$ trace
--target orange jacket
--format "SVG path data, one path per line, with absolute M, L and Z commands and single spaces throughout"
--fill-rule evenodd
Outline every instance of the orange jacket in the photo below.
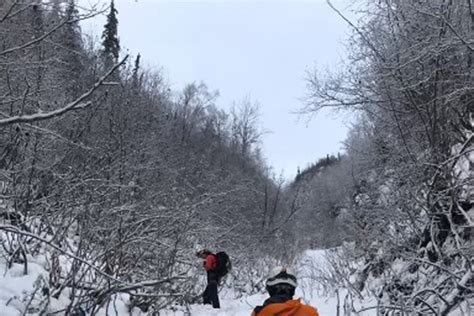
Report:
M 297 300 L 289 300 L 283 303 L 274 303 L 266 305 L 257 315 L 254 310 L 251 316 L 277 316 L 275 315 L 282 316 L 319 316 L 319 315 L 316 309 L 310 306 L 302 304 L 299 299 Z

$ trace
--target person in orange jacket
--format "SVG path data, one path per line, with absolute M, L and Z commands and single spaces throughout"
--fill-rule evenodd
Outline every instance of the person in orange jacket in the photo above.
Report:
M 216 255 L 207 249 L 204 249 L 197 252 L 196 254 L 198 257 L 203 259 L 203 266 L 207 274 L 207 285 L 205 290 L 203 294 L 203 304 L 212 304 L 213 308 L 220 308 L 220 304 L 218 296 L 218 285 L 220 281 L 219 274 L 215 270 L 217 266 L 217 259 Z
M 252 316 L 320 316 L 314 307 L 304 304 L 298 299 L 293 299 L 297 285 L 297 278 L 292 274 L 288 273 L 287 269 L 283 268 L 276 268 L 266 282 L 266 289 L 270 296 L 261 306 L 257 306 L 252 312 Z

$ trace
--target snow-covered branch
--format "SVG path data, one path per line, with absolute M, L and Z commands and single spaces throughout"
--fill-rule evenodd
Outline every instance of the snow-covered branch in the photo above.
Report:
M 19 10 L 18 10 L 15 12 L 13 12 L 14 7 L 18 4 L 20 0 L 15 0 L 13 3 L 12 2 L 2 18 L 0 18 L 0 23 L 4 22 L 7 19 L 15 15 L 16 13 L 16 12 L 21 12 L 30 6 L 31 6 L 31 4 Z
M 180 276 L 176 276 L 159 280 L 152 280 L 135 283 L 122 286 L 119 286 L 113 287 L 107 290 L 107 292 L 119 293 L 126 293 L 139 289 L 148 287 L 152 287 L 178 280 L 182 280 L 186 279 L 184 274 Z
M 15 116 L 0 120 L 0 127 L 18 123 L 28 123 L 50 119 L 55 117 L 60 116 L 72 110 L 79 109 L 83 109 L 92 105 L 92 101 L 84 101 L 87 99 L 100 87 L 102 86 L 106 79 L 110 76 L 121 66 L 127 61 L 128 55 L 115 65 L 90 88 L 90 89 L 75 100 L 63 107 L 52 111 L 35 113 L 35 114 Z
M 49 30 L 45 32 L 40 36 L 32 40 L 18 46 L 12 47 L 5 49 L 2 51 L 0 51 L 0 57 L 3 56 L 10 54 L 19 50 L 25 49 L 41 42 L 63 27 L 67 24 L 72 24 L 93 17 L 101 13 L 95 13 L 93 14 L 75 19 L 67 19 L 62 21 L 55 26 Z
M 76 260 L 89 267 L 99 274 L 109 279 L 119 282 L 116 278 L 102 271 L 98 268 L 85 260 L 67 251 L 56 245 L 51 241 L 36 234 L 22 230 L 15 226 L 11 225 L 0 224 L 0 230 L 11 233 L 25 236 L 39 241 L 51 248 L 58 251 L 64 255 L 71 258 Z
M 466 292 L 472 290 L 468 288 L 468 284 L 472 284 L 474 281 L 474 277 L 472 271 L 472 266 L 464 275 L 461 280 L 457 283 L 457 287 L 451 292 L 444 302 L 442 306 L 440 311 L 440 315 L 444 316 L 449 314 L 452 310 L 464 298 L 460 297 Z

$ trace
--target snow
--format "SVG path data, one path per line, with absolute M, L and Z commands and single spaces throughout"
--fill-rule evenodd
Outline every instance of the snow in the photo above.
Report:
M 193 305 L 189 306 L 189 310 L 190 314 L 186 314 L 186 308 L 176 308 L 179 310 L 167 310 L 159 315 L 174 316 L 182 316 L 191 315 L 196 316 L 217 315 L 240 316 L 242 315 L 249 316 L 256 305 L 260 305 L 269 297 L 265 294 L 257 294 L 241 299 L 234 299 L 231 297 L 225 297 L 221 298 L 221 309 L 219 310 L 214 309 L 209 305 Z M 337 307 L 337 296 L 329 297 L 315 296 L 307 299 L 303 298 L 302 301 L 307 304 L 311 305 L 317 309 L 320 315 L 335 315 Z M 364 312 L 359 315 L 365 316 L 376 315 L 375 310 Z M 296 298 L 305 297 L 303 296 L 300 289 L 296 294 Z M 342 311 L 343 298 L 340 298 L 341 310 Z
M 39 315 L 39 309 L 40 303 L 37 297 L 29 304 L 31 293 L 41 290 L 42 282 L 48 279 L 48 265 L 44 254 L 36 257 L 29 257 L 28 274 L 24 275 L 24 266 L 20 264 L 14 264 L 7 270 L 5 261 L 0 259 L 1 272 L 0 277 L 0 315 L 13 316 L 21 315 L 29 305 L 27 316 Z M 305 303 L 314 306 L 321 315 L 336 315 L 339 297 L 340 315 L 344 314 L 343 309 L 344 302 L 349 300 L 351 304 L 357 311 L 376 306 L 376 300 L 367 300 L 362 302 L 351 298 L 347 290 L 343 289 L 330 292 L 317 282 L 318 273 L 328 265 L 325 259 L 326 250 L 308 250 L 297 260 L 297 264 L 293 267 L 299 283 L 295 297 L 300 298 Z M 170 316 L 209 316 L 216 315 L 239 316 L 249 316 L 256 305 L 261 305 L 268 296 L 265 292 L 242 297 L 242 293 L 237 293 L 231 288 L 224 288 L 220 290 L 221 309 L 214 309 L 209 305 L 174 306 L 166 310 L 161 310 L 159 315 Z M 129 298 L 128 294 L 118 294 L 109 305 L 107 312 L 105 306 L 95 315 L 102 316 L 108 315 L 125 316 L 143 316 L 147 315 L 136 308 L 130 311 L 128 306 Z M 58 299 L 51 299 L 47 312 L 51 313 L 65 309 L 69 302 L 69 292 L 67 288 Z M 358 314 L 364 316 L 376 315 L 376 309 L 373 308 Z M 463 315 L 457 312 L 450 313 L 454 316 Z
M 326 315 L 336 315 L 338 300 L 336 293 L 329 294 L 314 280 L 319 270 L 327 264 L 325 258 L 326 251 L 322 250 L 308 250 L 301 257 L 295 267 L 296 275 L 299 281 L 299 285 L 296 291 L 295 298 L 300 298 L 303 302 L 316 308 L 321 316 Z M 160 315 L 171 316 L 185 316 L 189 315 L 196 316 L 219 315 L 234 316 L 249 316 L 255 307 L 262 304 L 269 296 L 265 293 L 256 294 L 242 298 L 235 298 L 238 296 L 231 291 L 223 290 L 220 293 L 221 309 L 217 310 L 208 305 L 192 305 L 187 307 L 176 307 L 160 313 Z M 369 301 L 363 302 L 355 301 L 354 306 L 357 310 L 376 305 L 373 301 Z M 342 309 L 344 302 L 344 298 L 348 297 L 348 292 L 342 288 L 339 292 L 340 308 L 341 314 L 343 314 Z M 367 316 L 376 315 L 375 309 L 369 311 L 360 313 L 361 316 Z
M 474 196 L 474 187 L 472 184 L 472 180 L 474 176 L 474 169 L 470 166 L 474 165 L 474 147 L 470 146 L 464 150 L 464 154 L 459 157 L 454 166 L 454 174 L 456 179 L 458 183 L 462 183 L 463 192 L 461 194 L 461 198 L 468 200 Z M 452 155 L 458 155 L 464 147 L 462 144 L 458 144 L 452 147 Z
M 39 315 L 41 295 L 37 295 L 29 305 L 30 298 L 32 293 L 40 291 L 48 279 L 48 265 L 45 255 L 40 255 L 36 257 L 28 257 L 28 273 L 24 275 L 24 265 L 14 263 L 10 269 L 6 269 L 7 263 L 0 258 L 0 266 L 2 270 L 0 277 L 0 307 L 1 315 L 10 316 L 22 315 L 26 308 L 30 312 L 26 315 Z M 324 257 L 325 251 L 319 250 L 308 251 L 299 259 L 295 269 L 297 277 L 301 280 L 296 293 L 296 297 L 317 308 L 321 315 L 332 315 L 336 313 L 337 303 L 337 297 L 334 292 L 330 295 L 325 295 L 322 287 L 318 285 L 316 281 L 312 281 L 315 276 L 314 268 L 326 265 Z M 230 288 L 225 288 L 220 291 L 221 309 L 217 310 L 208 305 L 175 306 L 164 311 L 160 311 L 160 315 L 170 316 L 191 315 L 199 316 L 203 315 L 226 315 L 231 316 L 250 315 L 254 307 L 261 304 L 268 297 L 266 293 L 261 293 L 244 297 Z M 125 294 L 116 295 L 114 300 L 108 307 L 108 312 L 104 307 L 96 315 L 112 315 L 123 316 L 127 315 L 138 316 L 146 315 L 137 309 L 130 312 L 128 307 L 129 297 Z M 58 299 L 51 298 L 47 312 L 53 312 L 63 310 L 69 303 L 67 288 Z M 341 290 L 339 295 L 342 306 L 347 291 Z M 374 314 L 364 313 L 360 315 L 376 315 Z M 364 307 L 360 304 L 355 304 L 359 307 Z

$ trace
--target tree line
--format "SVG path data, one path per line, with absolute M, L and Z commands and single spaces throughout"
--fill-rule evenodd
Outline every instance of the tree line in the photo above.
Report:
M 474 285 L 473 268 L 474 249 L 473 238 L 474 225 L 473 208 L 473 106 L 474 10 L 472 1 L 394 1 L 366 2 L 357 23 L 351 21 L 329 2 L 328 3 L 351 27 L 349 59 L 343 71 L 323 74 L 313 71 L 308 76 L 308 98 L 303 112 L 310 113 L 326 108 L 351 111 L 358 117 L 345 142 L 345 153 L 333 164 L 307 170 L 292 185 L 294 191 L 300 190 L 301 213 L 298 220 L 307 226 L 309 240 L 299 240 L 304 246 L 332 247 L 340 246 L 331 257 L 333 267 L 319 280 L 330 285 L 350 288 L 354 297 L 369 293 L 377 298 L 380 312 L 446 315 L 464 302 L 472 302 Z
M 27 274 L 29 257 L 47 253 L 51 278 L 43 281 L 43 295 L 57 298 L 69 288 L 70 304 L 66 313 L 85 302 L 95 310 L 109 303 L 115 293 L 130 293 L 132 306 L 159 308 L 176 301 L 189 301 L 196 290 L 197 263 L 194 254 L 199 246 L 227 250 L 238 269 L 234 272 L 235 284 L 245 284 L 251 276 L 253 262 L 265 255 L 279 256 L 286 238 L 277 233 L 291 208 L 281 196 L 282 184 L 276 180 L 261 154 L 258 103 L 248 98 L 237 101 L 231 111 L 220 110 L 217 92 L 200 82 L 189 83 L 180 91 L 172 91 L 160 72 L 142 66 L 141 56 L 123 55 L 118 34 L 119 16 L 113 1 L 103 11 L 97 8 L 78 9 L 74 0 L 4 0 L 0 4 L 0 186 L 2 248 L 0 254 L 9 264 L 20 263 Z M 103 13 L 107 15 L 100 44 L 85 37 L 80 28 L 81 21 Z M 49 300 L 43 300 L 43 308 L 48 309 Z

